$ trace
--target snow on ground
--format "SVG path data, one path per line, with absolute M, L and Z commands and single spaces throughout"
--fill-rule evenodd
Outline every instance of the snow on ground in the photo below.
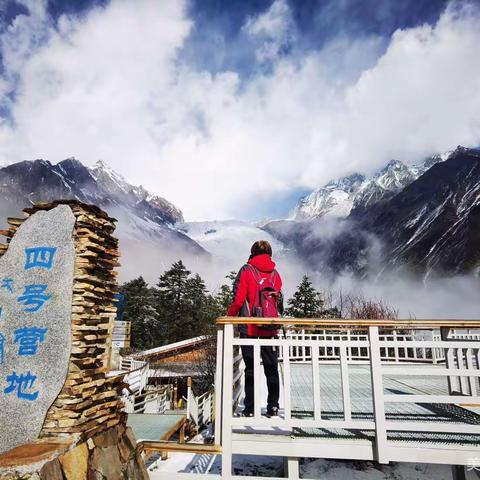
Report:
M 397 463 L 381 465 L 372 462 L 328 460 L 322 459 L 303 459 L 300 463 L 300 478 L 314 480 L 318 479 L 325 480 L 452 480 L 451 466 L 446 465 Z M 149 468 L 150 480 L 165 480 L 169 478 L 169 473 L 177 472 L 194 473 L 202 474 L 206 473 L 221 474 L 221 456 L 172 453 L 166 461 L 159 461 Z M 283 477 L 283 457 L 266 457 L 243 455 L 233 457 L 233 470 L 236 475 L 267 477 Z M 466 480 L 479 480 L 475 470 L 466 471 Z
M 387 465 L 381 465 L 372 461 L 312 459 L 300 459 L 300 478 L 312 480 L 320 479 L 325 480 L 452 480 L 451 466 L 447 465 L 400 463 L 393 462 Z M 158 454 L 155 461 L 148 466 L 150 480 L 169 480 L 172 473 L 213 474 L 221 474 L 221 455 L 213 455 L 169 452 L 169 459 L 161 461 Z M 232 463 L 234 475 L 265 477 L 284 477 L 283 457 L 268 456 L 234 455 Z M 466 468 L 466 480 L 480 480 L 480 459 L 477 466 Z M 205 430 L 192 440 L 192 443 L 204 443 L 205 438 L 211 437 L 211 432 Z
M 327 480 L 452 480 L 451 466 L 447 465 L 401 463 L 391 463 L 387 465 L 382 465 L 369 461 L 314 459 L 300 459 L 300 478 L 314 480 L 318 479 Z M 172 473 L 221 474 L 221 455 L 204 455 L 188 453 L 170 453 L 168 460 L 164 461 L 159 459 L 152 463 L 148 469 L 151 480 L 169 480 Z M 232 463 L 234 475 L 265 477 L 284 477 L 283 457 L 268 456 L 234 455 Z M 466 480 L 479 480 L 480 476 L 480 460 L 477 470 L 471 468 L 466 474 Z M 211 437 L 211 432 L 204 431 L 191 441 L 198 443 L 203 443 L 205 438 Z M 262 375 L 262 391 L 266 394 L 266 383 Z M 281 388 L 281 403 L 283 396 L 283 388 Z

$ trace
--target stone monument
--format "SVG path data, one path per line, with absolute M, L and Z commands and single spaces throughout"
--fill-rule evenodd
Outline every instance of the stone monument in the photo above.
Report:
M 24 210 L 27 219 L 8 218 L 10 229 L 0 231 L 8 240 L 0 248 L 0 479 L 81 480 L 100 478 L 107 480 L 149 478 L 131 432 L 127 427 L 121 394 L 124 387 L 123 376 L 109 374 L 112 334 L 116 310 L 114 297 L 117 289 L 118 241 L 112 235 L 116 222 L 97 207 L 74 201 L 57 201 L 39 204 Z
M 60 205 L 49 211 L 42 211 L 28 219 L 18 230 L 6 253 L 0 260 L 0 454 L 16 446 L 30 442 L 38 438 L 48 410 L 60 392 L 66 379 L 71 348 L 71 307 L 75 254 L 72 234 L 75 218 L 68 205 Z

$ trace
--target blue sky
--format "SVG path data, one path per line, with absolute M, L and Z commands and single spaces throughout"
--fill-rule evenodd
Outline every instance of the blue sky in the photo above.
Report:
M 334 37 L 342 36 L 355 37 L 375 35 L 383 38 L 385 46 L 393 32 L 398 29 L 414 27 L 426 23 L 435 23 L 447 4 L 446 0 L 341 0 L 297 1 L 289 0 L 288 3 L 299 39 L 296 48 L 301 51 L 310 50 L 319 50 Z M 257 66 L 255 60 L 255 46 L 249 37 L 242 28 L 248 18 L 262 13 L 273 3 L 269 1 L 248 1 L 236 0 L 223 2 L 216 0 L 198 0 L 191 3 L 189 10 L 195 21 L 193 32 L 186 44 L 184 54 L 186 59 L 199 67 L 219 72 L 229 68 L 248 76 Z M 219 37 L 225 44 L 224 48 L 217 49 Z M 216 56 L 211 54 L 212 50 L 218 50 Z
M 459 144 L 476 145 L 480 143 L 479 83 L 480 62 L 476 51 L 480 38 L 479 2 L 435 0 L 329 0 L 308 1 L 128 0 L 95 1 L 79 0 L 0 0 L 0 163 L 12 163 L 23 159 L 46 158 L 54 162 L 73 155 L 89 166 L 101 158 L 129 180 L 169 199 L 183 210 L 187 219 L 243 218 L 284 217 L 299 196 L 341 175 L 373 172 L 393 157 L 413 163 L 432 153 L 447 150 Z

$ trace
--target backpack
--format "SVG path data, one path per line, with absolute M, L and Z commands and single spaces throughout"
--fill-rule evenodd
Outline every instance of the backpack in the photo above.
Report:
M 275 288 L 275 278 L 277 274 L 276 269 L 271 272 L 270 277 L 264 278 L 260 275 L 257 269 L 253 265 L 247 264 L 255 279 L 258 287 L 258 295 L 256 295 L 254 302 L 252 306 L 251 316 L 256 317 L 279 317 L 278 306 L 279 293 Z M 277 324 L 262 324 L 258 326 L 265 330 L 277 330 L 282 326 Z

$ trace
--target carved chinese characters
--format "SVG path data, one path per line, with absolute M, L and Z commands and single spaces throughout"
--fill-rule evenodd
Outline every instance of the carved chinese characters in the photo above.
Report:
M 69 206 L 61 204 L 54 209 L 35 213 L 22 224 L 11 241 L 8 250 L 0 260 L 0 453 L 19 445 L 33 441 L 38 437 L 48 410 L 62 388 L 66 377 L 71 347 L 71 325 L 72 291 L 75 258 L 72 234 L 75 218 Z

